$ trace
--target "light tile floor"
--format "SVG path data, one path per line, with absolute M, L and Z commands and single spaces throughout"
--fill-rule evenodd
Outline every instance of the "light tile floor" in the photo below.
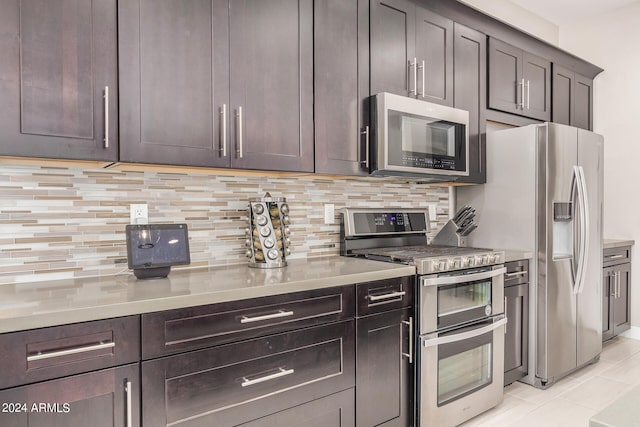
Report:
M 588 427 L 590 418 L 635 386 L 640 384 L 640 341 L 622 337 L 617 337 L 603 344 L 603 350 L 599 362 L 584 368 L 564 378 L 546 390 L 537 389 L 529 385 L 517 382 L 506 387 L 503 402 L 496 407 L 464 423 L 463 427 L 506 427 L 510 426 L 525 427 Z

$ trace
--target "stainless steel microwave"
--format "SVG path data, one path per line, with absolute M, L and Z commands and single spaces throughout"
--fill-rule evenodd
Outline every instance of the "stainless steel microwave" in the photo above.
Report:
M 446 179 L 469 176 L 469 150 L 468 133 L 469 113 L 466 111 L 389 93 L 380 93 L 374 96 L 374 115 L 375 138 L 372 148 L 372 167 L 371 171 L 372 175 L 436 176 Z

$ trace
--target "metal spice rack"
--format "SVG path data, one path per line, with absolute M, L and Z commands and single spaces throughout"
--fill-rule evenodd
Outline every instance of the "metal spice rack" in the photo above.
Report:
M 249 259 L 249 266 L 257 268 L 279 268 L 287 265 L 286 259 L 290 254 L 289 208 L 285 198 L 274 198 L 267 192 L 264 197 L 250 198 L 248 207 L 249 219 L 249 225 L 246 229 L 246 255 Z

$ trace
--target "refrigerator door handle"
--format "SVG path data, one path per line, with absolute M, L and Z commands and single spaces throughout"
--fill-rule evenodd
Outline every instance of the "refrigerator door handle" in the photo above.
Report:
M 573 256 L 571 260 L 573 281 L 574 281 L 572 290 L 574 294 L 578 294 L 579 290 L 581 265 L 580 264 L 580 246 L 582 239 L 581 231 L 582 232 L 581 220 L 576 213 L 580 210 L 579 179 L 578 174 L 579 174 L 577 166 L 573 166 L 570 190 L 573 214 L 574 229 L 573 242 Z
M 588 260 L 588 252 L 590 241 L 590 220 L 588 194 L 584 170 L 582 166 L 578 166 L 578 173 L 579 181 L 578 192 L 581 204 L 581 230 L 580 261 L 579 265 L 582 269 L 580 276 L 581 278 L 579 285 L 578 294 L 583 292 L 586 280 L 586 271 Z

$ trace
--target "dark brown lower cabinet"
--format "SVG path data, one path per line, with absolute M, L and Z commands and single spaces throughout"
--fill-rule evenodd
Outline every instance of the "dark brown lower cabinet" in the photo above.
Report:
M 630 328 L 630 285 L 631 263 L 624 263 L 614 266 L 603 268 L 603 326 L 602 339 L 605 341 L 621 333 Z
M 139 363 L 128 365 L 17 387 L 0 391 L 0 427 L 43 427 L 47 426 L 74 427 L 134 427 L 140 425 L 139 389 Z
M 506 300 L 505 311 L 508 321 L 506 327 L 505 344 L 504 367 L 504 384 L 507 385 L 527 375 L 528 371 L 528 306 L 529 302 L 528 293 L 529 292 L 528 283 L 505 287 L 504 294 Z
M 358 318 L 356 327 L 357 343 L 356 423 L 357 427 L 386 426 L 406 427 L 412 425 L 413 401 L 413 372 L 410 357 L 413 333 L 410 320 L 411 308 L 406 308 Z
M 277 413 L 242 424 L 238 427 L 350 427 L 355 425 L 355 404 L 354 389 L 350 389 L 327 396 Z
M 142 362 L 142 410 L 146 426 L 236 426 L 354 387 L 355 383 L 355 322 L 351 320 L 302 329 L 214 347 Z M 311 420 L 315 415 L 322 416 L 325 406 L 320 405 L 319 414 L 305 413 Z

